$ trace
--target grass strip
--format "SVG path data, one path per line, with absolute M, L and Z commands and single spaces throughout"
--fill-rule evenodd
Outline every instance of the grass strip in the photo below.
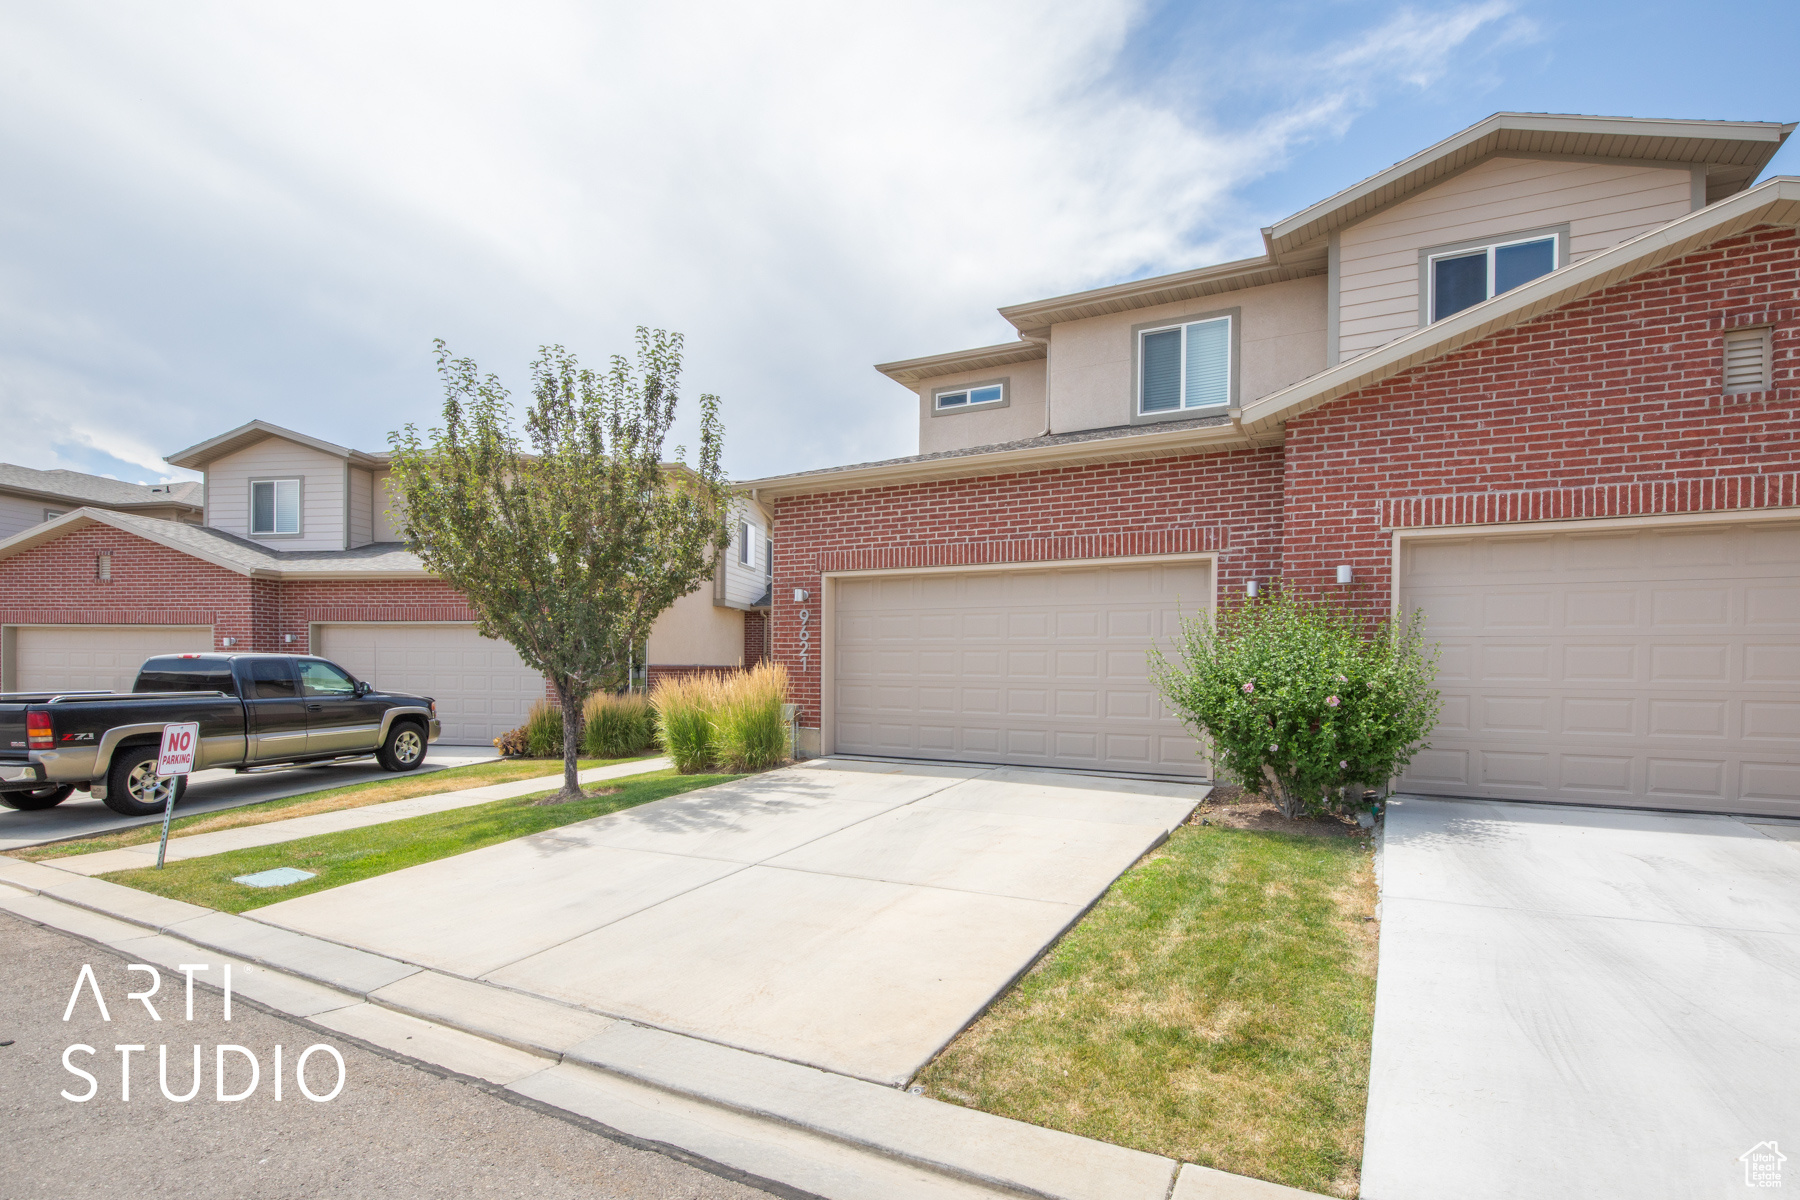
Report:
M 227 810 L 176 817 L 171 823 L 171 837 L 206 833 L 333 811 L 544 776 L 561 776 L 561 760 L 507 759 L 421 773 L 405 773 L 386 779 L 286 796 Z M 12 857 L 35 861 L 103 851 L 156 842 L 160 837 L 160 823 L 152 823 L 66 841 L 8 851 Z M 616 759 L 582 759 L 578 764 L 581 770 L 631 761 L 650 755 Z
M 250 848 L 170 863 L 165 868 L 145 867 L 107 873 L 103 879 L 222 911 L 236 913 L 424 863 L 739 778 L 735 775 L 684 775 L 666 770 L 599 785 L 610 793 L 564 803 L 539 804 L 556 790 L 268 846 Z M 234 877 L 288 865 L 315 873 L 315 878 L 279 888 L 261 889 L 233 882 Z
M 1187 825 L 1120 880 L 1035 968 L 927 1068 L 917 1081 L 934 1097 L 1022 1120 L 1285 1185 L 1344 1196 L 1358 1194 L 1375 982 L 1375 891 L 1369 842 L 1359 837 L 1314 837 Z

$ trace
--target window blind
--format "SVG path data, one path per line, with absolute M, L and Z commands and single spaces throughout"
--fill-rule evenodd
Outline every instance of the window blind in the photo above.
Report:
M 1228 405 L 1230 398 L 1229 384 L 1230 370 L 1230 318 L 1222 318 L 1186 326 L 1186 388 L 1185 407 L 1192 408 Z
M 1182 329 L 1170 329 L 1145 335 L 1142 340 L 1141 411 L 1146 413 L 1176 410 L 1181 404 Z

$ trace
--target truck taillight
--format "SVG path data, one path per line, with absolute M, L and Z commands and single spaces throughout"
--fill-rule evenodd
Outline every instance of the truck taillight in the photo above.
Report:
M 29 711 L 27 715 L 26 721 L 29 749 L 51 749 L 55 746 L 51 720 L 49 714 L 41 711 Z

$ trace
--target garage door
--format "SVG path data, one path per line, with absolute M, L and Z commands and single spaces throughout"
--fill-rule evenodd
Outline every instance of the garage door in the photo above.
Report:
M 480 637 L 471 624 L 328 624 L 315 627 L 317 652 L 381 688 L 436 698 L 443 743 L 484 746 L 505 732 L 521 725 L 531 704 L 545 696 L 543 675 L 524 664 L 510 644 Z
M 1402 781 L 1409 790 L 1442 794 L 1800 815 L 1800 525 L 1764 524 L 1403 540 L 1401 607 L 1426 612 L 1427 638 L 1443 645 L 1439 686 L 1445 701 L 1441 725 Z
M 213 629 L 208 626 L 145 626 L 18 626 L 9 631 L 14 662 L 9 673 L 11 686 L 22 691 L 130 690 L 143 661 L 159 654 L 213 651 Z
M 1148 676 L 1147 653 L 1155 641 L 1170 644 L 1180 611 L 1203 612 L 1212 597 L 1209 565 L 1191 563 L 878 576 L 834 581 L 834 746 L 845 753 L 1208 777 L 1209 767 L 1191 733 L 1167 711 Z

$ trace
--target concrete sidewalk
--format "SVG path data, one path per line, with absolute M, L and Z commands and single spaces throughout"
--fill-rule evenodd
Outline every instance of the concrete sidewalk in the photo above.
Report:
M 171 835 L 164 861 L 177 861 L 380 824 L 410 817 L 457 809 L 557 789 L 563 777 L 557 774 L 315 814 L 220 831 L 183 836 Z M 43 865 L 88 876 L 151 865 L 156 861 L 157 844 L 149 843 L 132 847 L 46 860 Z M 577 776 L 583 785 L 670 769 L 670 760 L 660 757 L 588 769 Z
M 1381 940 L 1363 1182 L 1368 1200 L 1510 1199 L 1581 1200 L 1601 1195 L 1696 1200 L 1745 1194 L 1742 1154 L 1765 1141 L 1800 1142 L 1800 992 L 1800 846 L 1795 823 L 1708 815 L 1403 797 L 1389 803 L 1384 831 Z

